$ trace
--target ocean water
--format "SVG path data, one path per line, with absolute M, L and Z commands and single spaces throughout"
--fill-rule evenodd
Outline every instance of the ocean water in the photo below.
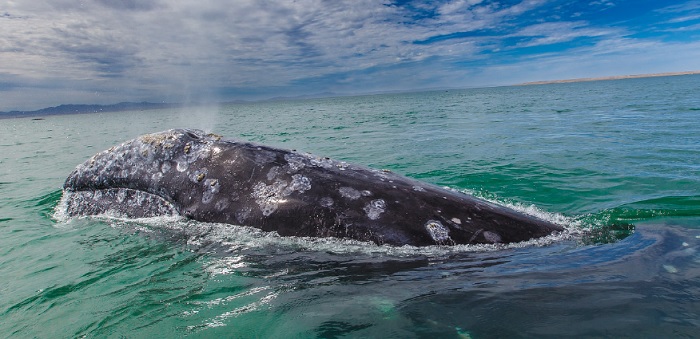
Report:
M 0 118 L 0 336 L 23 338 L 149 338 L 153 337 L 306 338 L 372 337 L 378 338 L 629 337 L 699 337 L 700 321 L 700 75 L 653 78 L 271 102 L 146 111 L 47 116 L 42 120 Z M 95 153 L 145 133 L 183 127 L 204 129 L 230 138 L 243 139 L 393 171 L 414 178 L 470 193 L 560 223 L 567 228 L 566 234 L 543 241 L 503 247 L 390 247 L 337 239 L 284 238 L 246 227 L 161 218 L 127 220 L 104 217 L 65 220 L 56 213 L 63 182 L 72 169 Z

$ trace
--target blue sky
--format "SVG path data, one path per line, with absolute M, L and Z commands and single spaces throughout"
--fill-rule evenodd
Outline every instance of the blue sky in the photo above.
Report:
M 460 1 L 306 0 L 268 1 L 162 0 L 37 0 L 0 2 L 0 111 L 35 109 L 67 103 L 107 104 L 125 101 L 178 102 L 214 102 L 241 99 L 250 100 L 321 93 L 356 94 L 376 92 L 505 85 L 531 81 L 617 75 L 700 70 L 700 1 L 599 0 L 585 1 L 555 0 L 464 0 Z

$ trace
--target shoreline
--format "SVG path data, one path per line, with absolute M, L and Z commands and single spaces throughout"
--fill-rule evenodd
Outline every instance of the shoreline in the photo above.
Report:
M 693 75 L 700 74 L 700 71 L 687 71 L 683 72 L 672 72 L 660 73 L 640 74 L 630 75 L 610 76 L 602 77 L 580 78 L 570 79 L 548 80 L 528 82 L 516 84 L 515 86 L 540 85 L 545 84 L 571 83 L 580 82 L 601 81 L 614 80 L 633 79 L 640 78 L 663 77 L 670 76 Z

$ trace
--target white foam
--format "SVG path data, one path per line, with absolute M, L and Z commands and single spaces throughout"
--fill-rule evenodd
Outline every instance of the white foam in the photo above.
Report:
M 581 221 L 577 219 L 563 215 L 563 214 L 544 211 L 533 204 L 528 205 L 516 202 L 503 201 L 489 196 L 485 196 L 474 191 L 465 189 L 463 190 L 457 190 L 457 191 L 465 194 L 474 196 L 491 203 L 497 205 L 517 211 L 521 213 L 535 217 L 542 220 L 550 222 L 563 227 L 567 230 L 573 232 L 580 230 L 584 227 Z
M 492 199 L 480 198 L 493 203 L 563 226 L 564 230 L 545 237 L 517 243 L 501 244 L 441 245 L 425 246 L 401 246 L 381 245 L 352 239 L 281 236 L 274 232 L 266 232 L 253 227 L 218 223 L 197 222 L 178 216 L 166 216 L 134 219 L 112 214 L 104 214 L 91 217 L 116 222 L 112 224 L 118 227 L 126 223 L 132 228 L 143 232 L 166 231 L 185 235 L 189 246 L 196 250 L 213 243 L 216 244 L 217 250 L 232 253 L 245 249 L 260 249 L 271 246 L 286 248 L 297 251 L 316 251 L 337 254 L 360 254 L 404 257 L 415 256 L 441 256 L 464 252 L 485 252 L 520 248 L 545 246 L 562 241 L 580 238 L 586 230 L 581 221 L 559 214 L 544 211 L 533 205 L 525 205 L 517 203 L 505 203 Z M 66 216 L 66 198 L 62 198 L 55 210 L 54 219 L 62 224 L 69 223 L 73 218 Z M 471 191 L 462 193 L 474 195 Z
M 68 223 L 72 218 L 67 214 L 68 208 L 68 198 L 65 193 L 63 193 L 58 203 L 55 207 L 52 217 L 59 225 L 63 225 Z
M 218 223 L 199 222 L 179 217 L 160 217 L 136 219 L 126 219 L 102 214 L 101 219 L 118 221 L 112 224 L 116 227 L 123 227 L 124 223 L 130 224 L 129 228 L 134 228 L 144 232 L 165 231 L 185 235 L 187 244 L 194 251 L 200 250 L 211 244 L 215 244 L 215 253 L 237 253 L 243 250 L 253 250 L 273 247 L 295 251 L 323 252 L 333 254 L 355 254 L 406 257 L 418 256 L 439 257 L 456 253 L 473 252 L 486 252 L 518 248 L 546 246 L 564 240 L 568 240 L 578 236 L 575 232 L 564 231 L 544 237 L 523 242 L 506 244 L 489 244 L 414 246 L 406 245 L 402 246 L 380 245 L 370 242 L 329 237 L 320 238 L 312 237 L 281 236 L 275 232 L 266 232 L 253 227 Z M 211 267 L 215 271 L 224 274 L 228 267 Z M 142 225 L 143 229 L 133 223 Z

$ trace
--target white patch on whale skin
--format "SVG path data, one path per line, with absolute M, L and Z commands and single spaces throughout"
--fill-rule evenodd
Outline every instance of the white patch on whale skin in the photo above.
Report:
M 337 168 L 342 171 L 346 170 L 348 167 L 348 166 L 347 162 L 343 161 L 341 161 L 336 164 L 336 166 Z
M 204 190 L 202 196 L 202 203 L 207 204 L 212 201 L 220 189 L 220 184 L 218 179 L 206 179 L 203 183 L 203 188 Z
M 292 176 L 292 181 L 287 190 L 291 190 L 287 195 L 291 194 L 294 191 L 298 191 L 302 193 L 310 189 L 311 187 L 311 180 L 308 178 L 300 174 L 296 174 Z
M 279 205 L 287 202 L 286 196 L 287 197 L 295 192 L 303 193 L 311 188 L 311 180 L 308 178 L 300 174 L 294 174 L 290 183 L 284 180 L 278 179 L 270 185 L 267 185 L 263 182 L 258 182 L 253 188 L 252 196 L 260 207 L 261 211 L 264 216 L 268 216 L 275 212 L 278 209 Z
M 283 198 L 283 193 L 282 193 L 287 186 L 287 182 L 279 179 L 270 185 L 266 185 L 264 182 L 258 182 L 253 188 L 252 195 L 256 202 L 259 206 L 263 215 L 268 216 L 277 210 L 280 203 L 287 202 Z
M 187 161 L 183 159 L 178 159 L 177 161 L 176 170 L 179 172 L 184 172 L 188 170 L 189 165 Z
M 386 204 L 384 200 L 382 199 L 375 199 L 377 200 L 373 200 L 363 208 L 366 213 L 368 218 L 372 220 L 376 220 L 379 219 L 380 215 L 384 212 L 386 208 Z
M 333 165 L 334 161 L 329 158 L 325 157 L 313 157 L 313 155 L 310 159 L 310 162 L 312 166 L 319 167 L 327 169 L 333 168 Z
M 220 155 L 222 152 L 221 148 L 216 146 L 211 148 L 210 149 L 210 157 L 213 159 L 217 159 Z
M 414 191 L 423 192 L 426 190 L 424 188 L 417 185 L 413 185 L 415 186 L 412 186 L 412 188 Z
M 345 198 L 352 199 L 350 200 L 355 200 L 361 197 L 362 196 L 361 192 L 351 187 L 347 187 L 343 186 L 345 187 L 340 187 L 338 190 L 341 195 Z
M 164 175 L 165 174 L 170 171 L 172 166 L 171 165 L 168 161 L 166 161 L 162 163 L 161 167 L 161 171 Z
M 449 235 L 449 229 L 441 224 L 439 221 L 433 220 L 429 220 L 425 225 L 425 227 L 431 237 L 436 243 L 440 245 L 453 244 L 454 242 Z
M 462 221 L 458 218 L 454 217 L 456 218 L 452 218 L 451 221 L 456 224 L 461 225 L 462 223 Z
M 305 163 L 308 159 L 305 157 L 299 154 L 294 153 L 284 154 L 284 159 L 287 161 L 288 173 L 293 173 L 298 171 L 306 166 Z

